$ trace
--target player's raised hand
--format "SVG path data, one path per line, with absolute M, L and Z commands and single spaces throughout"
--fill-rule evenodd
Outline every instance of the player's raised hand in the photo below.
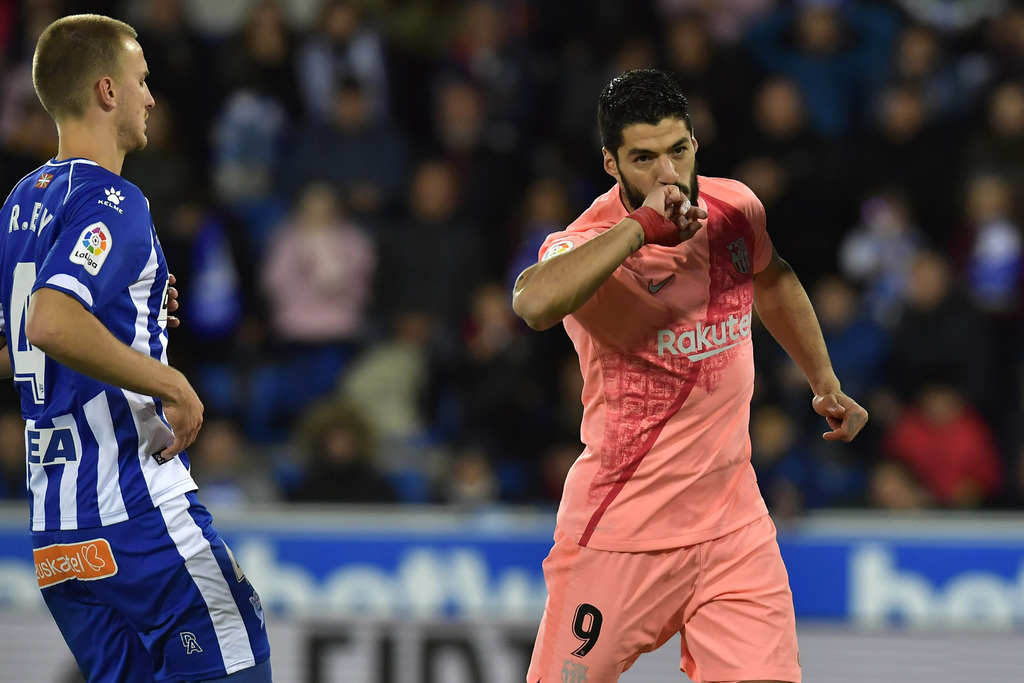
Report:
M 701 226 L 699 220 L 707 217 L 707 213 L 698 207 L 693 207 L 677 185 L 661 185 L 650 192 L 646 197 L 643 206 L 627 216 L 638 221 L 644 230 L 645 244 L 658 244 L 664 246 L 674 246 L 691 238 Z
M 831 430 L 822 435 L 824 440 L 851 442 L 868 421 L 868 412 L 855 401 L 841 392 L 828 393 L 830 394 L 816 395 L 812 401 L 812 406 L 817 413 L 825 418 Z
M 660 213 L 663 217 L 671 219 L 673 208 L 686 198 L 685 196 L 677 186 L 673 185 L 660 185 L 647 194 L 643 206 L 651 208 Z
M 679 230 L 680 242 L 684 242 L 693 237 L 702 225 L 701 221 L 707 218 L 707 212 L 696 205 L 692 205 L 688 198 L 680 191 L 681 201 L 672 204 L 667 217 L 675 223 Z

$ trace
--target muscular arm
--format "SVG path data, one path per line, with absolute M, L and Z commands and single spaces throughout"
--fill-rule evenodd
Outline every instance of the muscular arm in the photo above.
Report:
M 527 268 L 518 278 L 513 291 L 513 310 L 535 330 L 549 329 L 585 304 L 626 258 L 645 244 L 644 231 L 640 223 L 631 218 L 625 218 L 616 225 L 573 250 Z M 647 195 L 644 205 L 655 210 L 675 223 L 679 230 L 679 241 L 685 241 L 691 238 L 701 226 L 699 220 L 708 216 L 699 206 L 682 205 L 685 198 L 675 185 L 659 186 Z
M 841 384 L 832 367 L 820 327 L 807 294 L 789 264 L 773 252 L 771 263 L 754 277 L 754 302 L 759 316 L 768 330 L 803 372 L 815 396 L 812 404 L 816 412 L 824 416 L 833 430 L 823 435 L 828 440 L 852 441 L 867 420 L 867 411 L 841 392 Z
M 628 257 L 644 244 L 644 234 L 639 222 L 626 218 L 605 232 L 586 242 L 579 247 L 556 257 L 535 264 L 526 269 L 518 278 L 513 291 L 513 310 L 532 328 L 538 330 L 548 329 L 581 307 Z
M 175 455 L 192 443 L 202 423 L 202 405 L 187 379 L 177 370 L 133 349 L 119 340 L 94 316 L 69 294 L 45 286 L 31 295 L 24 332 L 29 342 L 60 363 L 84 375 L 138 393 L 160 398 L 164 404 L 164 412 L 176 439 L 161 455 L 168 457 Z

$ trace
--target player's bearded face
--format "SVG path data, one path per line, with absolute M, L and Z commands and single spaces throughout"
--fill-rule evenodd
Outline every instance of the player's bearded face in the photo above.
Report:
M 126 154 L 143 149 L 147 145 L 146 128 L 146 120 L 148 116 L 148 108 L 153 104 L 151 95 L 145 82 L 148 71 L 142 50 L 136 41 L 128 40 L 122 63 L 122 75 L 120 79 L 119 88 L 122 99 L 116 112 L 116 132 L 120 149 Z
M 117 132 L 119 147 L 126 153 L 138 151 L 146 147 L 148 140 L 145 133 L 145 114 L 140 116 L 137 112 L 129 111 L 118 115 Z
M 626 175 L 620 172 L 620 182 L 628 210 L 633 211 L 642 206 L 646 198 L 647 193 L 643 192 L 633 185 L 627 180 Z M 674 183 L 686 196 L 692 204 L 696 205 L 699 194 L 699 185 L 696 164 L 694 164 L 689 183 L 685 184 L 681 182 Z

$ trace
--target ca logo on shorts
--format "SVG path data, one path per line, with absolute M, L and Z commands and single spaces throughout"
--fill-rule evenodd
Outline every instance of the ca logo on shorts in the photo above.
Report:
M 202 653 L 203 651 L 195 635 L 190 632 L 182 632 L 179 634 L 183 645 L 186 651 L 186 655 L 190 655 L 196 653 Z

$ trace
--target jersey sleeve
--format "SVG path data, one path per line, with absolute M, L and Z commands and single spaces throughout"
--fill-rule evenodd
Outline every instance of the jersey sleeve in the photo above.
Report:
M 152 250 L 152 223 L 147 201 L 139 189 L 127 182 L 116 185 L 89 184 L 78 190 L 65 206 L 58 224 L 59 235 L 41 265 L 33 290 L 48 287 L 65 292 L 79 300 L 91 312 L 101 307 L 139 278 Z
M 579 227 L 577 223 L 571 225 L 565 230 L 550 234 L 541 245 L 538 256 L 540 261 L 544 261 L 574 249 L 612 226 L 605 226 Z
M 765 269 L 770 263 L 773 252 L 773 245 L 766 227 L 766 213 L 762 203 L 752 190 L 745 185 L 737 181 L 730 181 L 741 194 L 741 200 L 738 205 L 740 209 L 749 222 L 754 235 L 753 256 L 753 272 L 758 273 Z

